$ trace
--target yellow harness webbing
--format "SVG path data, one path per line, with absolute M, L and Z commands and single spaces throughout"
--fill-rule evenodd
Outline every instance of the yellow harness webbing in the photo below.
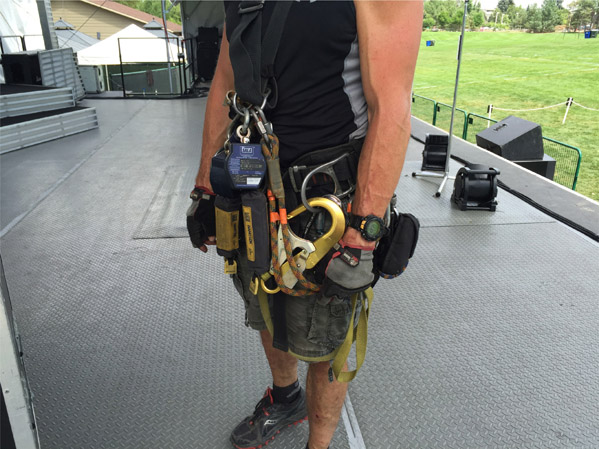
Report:
M 371 286 L 366 291 L 352 295 L 351 300 L 352 311 L 350 323 L 344 341 L 337 349 L 326 355 L 319 357 L 308 357 L 299 355 L 294 353 L 290 350 L 287 351 L 295 357 L 306 362 L 317 362 L 333 360 L 332 365 L 332 370 L 335 377 L 339 382 L 348 382 L 354 379 L 358 371 L 361 367 L 365 358 L 367 346 L 368 320 L 373 298 L 373 292 Z M 257 294 L 259 300 L 260 308 L 269 333 L 273 336 L 273 325 L 268 302 L 268 294 L 260 287 Z M 354 340 L 356 343 L 356 369 L 349 371 L 342 371 L 350 353 Z M 362 306 L 357 324 L 354 329 L 355 315 L 358 302 L 359 300 Z

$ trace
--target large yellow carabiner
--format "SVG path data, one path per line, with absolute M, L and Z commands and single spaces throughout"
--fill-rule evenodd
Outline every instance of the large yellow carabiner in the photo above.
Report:
M 331 218 L 331 225 L 326 233 L 313 242 L 314 250 L 307 256 L 305 264 L 305 269 L 310 269 L 314 267 L 342 237 L 346 228 L 346 222 L 344 213 L 340 206 L 334 201 L 330 199 L 322 197 L 308 198 L 308 204 L 312 207 L 316 208 L 320 207 L 328 212 Z M 278 286 L 274 289 L 267 288 L 266 282 L 273 274 L 269 272 L 262 276 L 260 280 L 261 288 L 268 294 L 274 294 L 281 290 Z M 288 220 L 298 216 L 307 210 L 303 204 L 288 214 Z M 283 276 L 290 269 L 287 260 L 281 266 L 281 272 Z M 295 256 L 296 260 L 300 258 L 301 254 Z

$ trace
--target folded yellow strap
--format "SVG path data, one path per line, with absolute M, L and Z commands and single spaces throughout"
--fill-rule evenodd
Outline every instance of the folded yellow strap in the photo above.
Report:
M 349 382 L 355 378 L 364 361 L 367 347 L 368 321 L 369 312 L 372 304 L 373 294 L 372 288 L 368 288 L 365 292 L 352 295 L 352 314 L 345 340 L 339 348 L 332 364 L 332 369 L 336 379 L 340 382 Z M 355 370 L 349 371 L 342 371 L 345 363 L 347 361 L 354 339 L 356 343 L 356 366 Z M 355 337 L 354 334 L 354 327 L 353 325 L 358 301 L 360 301 L 362 306 L 357 326 L 355 328 Z
M 348 382 L 354 379 L 358 371 L 364 362 L 367 346 L 368 318 L 372 303 L 373 297 L 372 287 L 362 293 L 354 294 L 351 299 L 352 303 L 352 313 L 349 327 L 344 342 L 334 351 L 326 355 L 319 357 L 308 357 L 299 355 L 294 353 L 290 350 L 288 352 L 295 357 L 303 361 L 312 362 L 328 361 L 334 359 L 332 365 L 332 371 L 339 382 Z M 273 325 L 268 302 L 268 295 L 261 287 L 258 292 L 258 297 L 261 311 L 268 330 L 271 335 L 273 334 Z M 342 370 L 349 355 L 354 339 L 356 342 L 356 369 L 351 371 L 343 372 Z M 360 301 L 362 306 L 358 323 L 354 330 L 355 314 L 358 301 Z

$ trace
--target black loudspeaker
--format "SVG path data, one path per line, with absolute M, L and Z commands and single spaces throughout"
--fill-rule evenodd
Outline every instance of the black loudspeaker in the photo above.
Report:
M 556 164 L 556 160 L 545 154 L 542 160 L 533 160 L 513 161 L 517 164 L 533 172 L 552 180 L 554 179 Z
M 514 116 L 510 116 L 505 119 L 493 125 L 477 134 L 476 139 L 477 145 L 509 160 L 515 161 L 530 160 L 542 160 L 544 152 L 541 126 L 535 123 Z
M 218 46 L 219 40 L 218 29 L 215 27 L 208 28 L 204 27 L 198 27 L 198 34 L 196 38 L 197 46 L 196 54 L 197 58 L 198 78 L 205 80 L 210 80 L 213 78 L 218 57 Z
M 447 158 L 448 142 L 448 135 L 440 135 L 430 134 L 426 134 L 425 146 L 422 154 L 423 158 L 421 169 L 423 171 L 445 171 Z

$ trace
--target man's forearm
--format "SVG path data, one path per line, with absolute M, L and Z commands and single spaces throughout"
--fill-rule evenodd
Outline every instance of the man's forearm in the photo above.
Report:
M 207 101 L 202 139 L 202 151 L 199 170 L 195 182 L 197 186 L 202 186 L 211 189 L 210 180 L 210 172 L 211 160 L 214 155 L 223 145 L 226 138 L 226 130 L 229 123 L 228 108 L 224 104 L 225 96 L 228 90 L 234 90 L 234 81 L 232 68 L 228 54 L 229 50 L 228 42 L 226 36 L 226 30 L 224 30 L 220 53 L 215 73 L 210 89 Z
M 212 84 L 207 102 L 202 140 L 202 150 L 199 170 L 196 179 L 196 185 L 211 188 L 209 180 L 211 160 L 214 155 L 223 144 L 226 138 L 226 129 L 229 121 L 228 114 L 228 109 L 222 104 L 228 89 L 222 86 Z
M 410 134 L 410 111 L 408 102 L 407 107 L 398 103 L 393 111 L 376 111 L 372 113 L 368 131 L 362 151 L 358 167 L 357 186 L 355 197 L 352 206 L 353 213 L 364 216 L 371 214 L 382 217 L 385 212 L 399 180 L 404 161 Z

